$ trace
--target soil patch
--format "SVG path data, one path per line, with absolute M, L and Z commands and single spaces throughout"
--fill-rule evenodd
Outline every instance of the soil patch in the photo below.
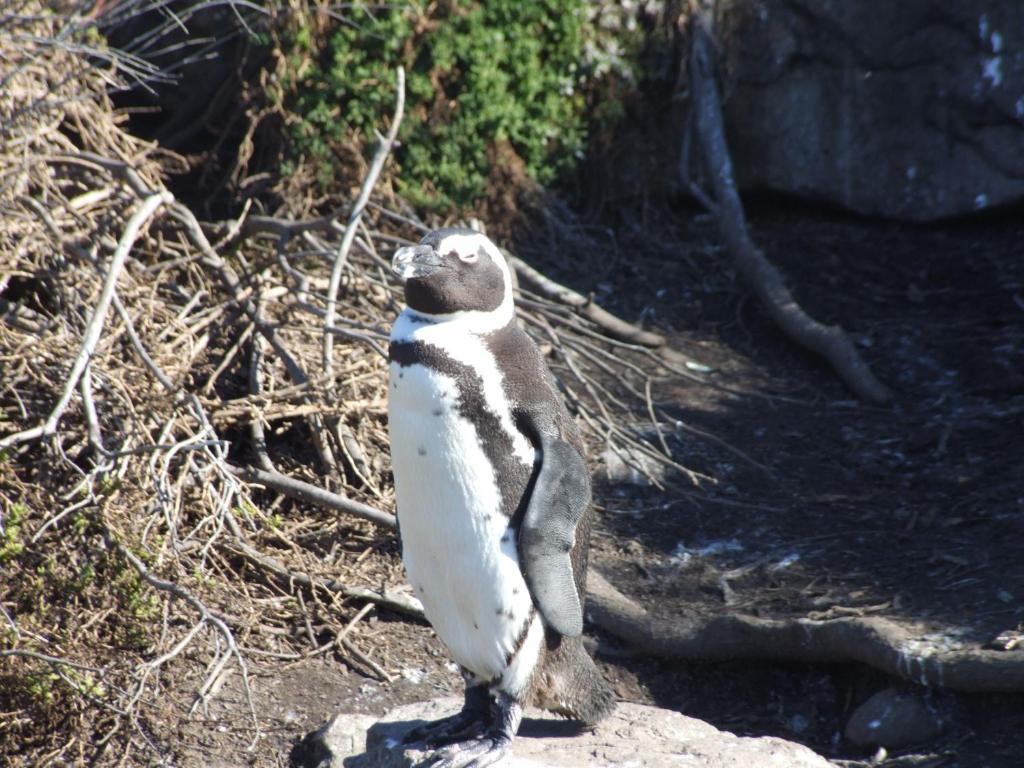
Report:
M 853 334 L 877 372 L 898 394 L 892 407 L 867 407 L 854 401 L 827 369 L 781 337 L 729 277 L 728 263 L 699 246 L 637 259 L 607 296 L 624 296 L 619 311 L 656 318 L 676 331 L 675 345 L 715 371 L 708 377 L 729 389 L 715 391 L 692 383 L 666 382 L 654 398 L 686 426 L 699 428 L 722 442 L 681 430 L 672 438 L 679 462 L 720 479 L 707 501 L 607 484 L 595 547 L 595 565 L 654 614 L 742 612 L 769 618 L 875 615 L 924 626 L 939 635 L 981 646 L 1022 629 L 1024 488 L 1024 270 L 1018 255 L 1023 228 L 1014 221 L 996 220 L 923 228 L 762 205 L 750 216 L 754 236 L 786 276 L 806 311 Z M 754 663 L 671 665 L 632 660 L 622 664 L 636 684 L 631 691 L 740 733 L 772 733 L 803 741 L 829 757 L 856 758 L 857 752 L 841 742 L 840 733 L 851 710 L 890 681 L 862 667 L 818 668 Z M 945 756 L 944 765 L 1015 766 L 1023 753 L 1021 696 L 936 696 L 932 699 L 952 723 L 943 742 L 918 749 Z M 679 243 L 713 241 L 713 233 L 699 221 L 682 225 Z M 617 242 L 622 254 L 643 254 L 640 237 Z

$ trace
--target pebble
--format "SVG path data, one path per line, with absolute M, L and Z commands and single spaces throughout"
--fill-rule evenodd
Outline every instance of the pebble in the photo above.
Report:
M 847 722 L 845 736 L 849 741 L 860 746 L 879 747 L 895 749 L 912 744 L 926 742 L 938 736 L 943 726 L 943 721 L 938 711 L 917 694 L 889 688 L 874 695 L 856 709 Z

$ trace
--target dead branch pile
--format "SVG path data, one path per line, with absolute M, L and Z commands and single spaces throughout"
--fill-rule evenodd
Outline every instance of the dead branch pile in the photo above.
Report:
M 132 75 L 130 60 L 83 45 L 88 20 L 39 13 L 41 5 L 27 2 L 0 31 L 0 168 L 0 503 L 0 559 L 4 588 L 0 598 L 0 754 L 15 746 L 29 763 L 57 758 L 118 761 L 135 752 L 164 756 L 172 750 L 160 714 L 202 709 L 233 673 L 248 695 L 248 677 L 258 660 L 298 660 L 329 652 L 366 675 L 390 679 L 386 645 L 352 629 L 374 607 L 420 617 L 419 604 L 404 591 L 392 535 L 392 500 L 384 423 L 387 329 L 399 306 L 387 263 L 394 246 L 418 238 L 424 226 L 373 186 L 401 117 L 401 90 L 389 140 L 383 139 L 354 204 L 322 217 L 307 209 L 282 218 L 244 210 L 236 220 L 202 224 L 166 187 L 168 173 L 181 168 L 182 160 L 125 133 L 107 92 Z M 649 460 L 675 464 L 634 415 L 651 413 L 650 377 L 669 373 L 646 348 L 606 338 L 602 324 L 628 339 L 629 327 L 606 313 L 574 312 L 566 302 L 587 303 L 522 265 L 522 320 L 546 348 L 595 444 L 611 447 L 644 472 Z M 260 724 L 254 711 L 250 723 L 236 725 L 257 743 Z

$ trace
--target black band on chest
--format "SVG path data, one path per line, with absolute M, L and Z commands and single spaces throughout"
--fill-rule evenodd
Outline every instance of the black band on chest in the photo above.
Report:
M 451 406 L 460 417 L 473 424 L 481 448 L 493 470 L 493 474 L 501 499 L 499 512 L 517 525 L 526 507 L 534 468 L 523 464 L 515 455 L 515 448 L 511 435 L 503 428 L 499 416 L 489 408 L 483 390 L 483 380 L 479 373 L 471 366 L 456 360 L 439 348 L 419 341 L 392 341 L 389 347 L 389 360 L 403 368 L 419 365 L 451 378 L 455 382 L 456 396 Z M 451 418 L 447 413 L 435 411 L 431 413 L 437 418 Z M 509 413 L 509 423 L 515 424 L 515 414 Z

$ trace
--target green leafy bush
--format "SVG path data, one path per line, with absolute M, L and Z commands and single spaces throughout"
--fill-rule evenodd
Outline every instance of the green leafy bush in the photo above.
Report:
M 15 503 L 11 505 L 6 515 L 0 512 L 0 566 L 4 565 L 18 556 L 24 551 L 24 544 L 21 530 L 23 521 L 28 511 L 24 504 Z
M 365 142 L 386 125 L 395 100 L 395 66 L 403 64 L 407 73 L 406 115 L 400 135 L 402 147 L 397 151 L 399 190 L 415 204 L 436 209 L 470 205 L 484 195 L 488 173 L 488 149 L 507 144 L 523 162 L 530 177 L 547 185 L 573 164 L 585 144 L 583 81 L 587 10 L 585 0 L 451 0 L 434 3 L 413 2 L 393 5 L 352 4 L 311 65 L 306 64 L 312 45 L 310 31 L 299 29 L 288 44 L 291 52 L 285 77 L 288 111 L 297 116 L 290 133 L 297 153 L 317 162 L 320 181 L 330 183 L 336 161 L 331 147 L 354 140 Z

